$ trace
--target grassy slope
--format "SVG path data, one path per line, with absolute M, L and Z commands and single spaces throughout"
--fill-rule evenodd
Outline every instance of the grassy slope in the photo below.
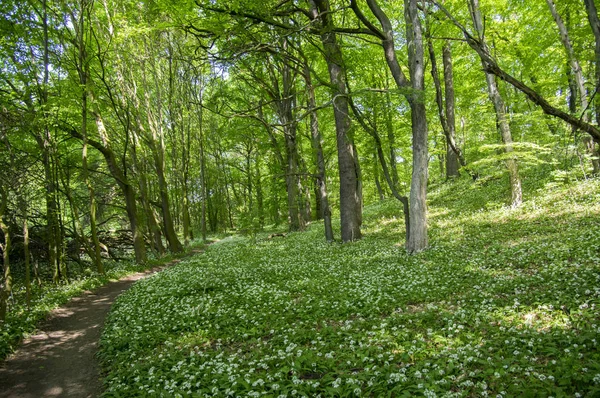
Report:
M 570 185 L 544 187 L 532 192 L 523 208 L 511 211 L 485 198 L 502 197 L 497 184 L 481 188 L 465 180 L 432 188 L 430 206 L 431 250 L 412 257 L 405 255 L 401 246 L 403 223 L 398 202 L 386 201 L 365 209 L 365 240 L 345 245 L 322 243 L 322 225 L 313 225 L 308 232 L 291 234 L 287 238 L 259 239 L 256 244 L 239 237 L 211 246 L 207 253 L 187 260 L 157 276 L 140 282 L 118 300 L 109 318 L 103 337 L 101 355 L 107 370 L 107 396 L 333 396 L 555 396 L 600 396 L 600 356 L 597 345 L 600 319 L 600 182 L 596 180 Z

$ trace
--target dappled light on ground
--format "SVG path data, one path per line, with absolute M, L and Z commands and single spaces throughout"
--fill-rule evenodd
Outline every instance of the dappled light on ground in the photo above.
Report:
M 399 244 L 404 226 L 399 202 L 385 201 L 365 209 L 365 239 L 349 245 L 322 243 L 322 226 L 315 223 L 307 233 L 291 233 L 284 239 L 273 240 L 259 235 L 255 240 L 235 239 L 212 247 L 205 255 L 191 259 L 154 278 L 142 282 L 118 300 L 103 337 L 101 355 L 109 372 L 107 396 L 161 395 L 238 396 L 382 396 L 511 396 L 592 395 L 600 393 L 600 370 L 598 349 L 600 290 L 599 235 L 600 220 L 599 181 L 589 181 L 574 187 L 560 187 L 533 199 L 520 208 L 479 209 L 477 203 L 483 203 L 476 189 L 456 201 L 434 192 L 431 215 L 431 248 L 420 255 L 408 256 Z M 538 206 L 549 208 L 557 209 L 551 213 L 536 210 Z
M 0 398 L 33 398 L 50 397 L 97 398 L 101 392 L 100 372 L 95 357 L 104 320 L 115 298 L 136 281 L 150 274 L 149 271 L 131 275 L 122 280 L 110 284 L 93 292 L 87 292 L 84 296 L 73 298 L 66 306 L 53 311 L 48 320 L 40 326 L 39 331 L 25 340 L 20 348 L 4 362 L 0 365 Z

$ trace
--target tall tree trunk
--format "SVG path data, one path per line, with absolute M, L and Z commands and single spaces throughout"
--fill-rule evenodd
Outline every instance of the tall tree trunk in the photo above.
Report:
M 512 137 L 506 113 L 506 107 L 497 85 L 494 74 L 485 72 L 489 97 L 494 106 L 498 126 L 504 146 L 505 153 L 509 154 L 514 153 Z M 516 207 L 520 206 L 522 202 L 522 190 L 517 161 L 515 157 L 511 156 L 506 161 L 506 165 L 509 172 L 510 185 L 511 189 L 511 206 Z M 470 7 L 471 17 L 481 43 L 485 51 L 489 53 L 485 40 L 482 19 L 479 7 L 479 0 L 470 0 Z M 482 62 L 485 70 L 486 65 Z
M 366 132 L 373 137 L 377 156 L 382 167 L 384 178 L 393 196 L 403 204 L 403 209 L 405 220 L 406 240 L 409 241 L 410 233 L 411 232 L 410 225 L 409 198 L 400 194 L 396 188 L 391 177 L 384 152 L 380 136 L 378 132 L 377 125 L 374 123 L 369 124 L 359 109 L 355 105 L 352 99 L 350 99 L 350 105 L 354 114 L 355 114 L 357 120 Z
M 61 274 L 60 237 L 61 236 L 58 219 L 58 212 L 56 198 L 56 193 L 55 174 L 53 165 L 54 159 L 53 153 L 54 149 L 54 145 L 51 134 L 50 129 L 49 113 L 47 109 L 49 81 L 49 49 L 47 0 L 42 0 L 42 7 L 43 47 L 43 60 L 44 64 L 43 79 L 43 84 L 40 91 L 40 100 L 43 111 L 43 124 L 42 131 L 36 135 L 36 140 L 42 152 L 42 161 L 44 168 L 46 191 L 45 190 L 47 224 L 48 256 L 49 263 L 53 270 L 53 280 L 56 284 L 62 278 Z
M 155 144 L 150 147 L 153 155 L 158 182 L 161 201 L 161 209 L 165 233 L 169 248 L 173 252 L 177 253 L 183 251 L 183 247 L 180 242 L 175 231 L 169 203 L 169 197 L 166 179 L 164 172 L 164 147 L 159 143 L 160 148 L 157 148 Z
M 158 183 L 159 192 L 164 233 L 168 244 L 169 250 L 175 253 L 182 252 L 183 247 L 177 236 L 174 227 L 173 219 L 170 207 L 170 201 L 167 183 L 165 173 L 165 152 L 163 122 L 162 93 L 159 81 L 159 76 L 154 59 L 150 56 L 150 62 L 151 68 L 155 75 L 156 103 L 157 110 L 155 116 L 151 111 L 151 100 L 149 96 L 148 90 L 146 90 L 145 97 L 146 104 L 148 111 L 148 122 L 153 136 L 146 135 L 146 142 L 151 150 Z
M 455 141 L 456 132 L 455 111 L 455 97 L 453 79 L 453 73 L 452 56 L 450 42 L 446 41 L 442 51 L 443 57 L 445 104 L 445 114 L 448 128 L 446 162 L 446 177 L 454 177 L 459 175 L 459 160 L 463 167 L 466 163 L 462 154 Z
M 145 166 L 139 161 L 137 153 L 138 151 L 138 135 L 135 130 L 132 135 L 133 142 L 131 154 L 132 154 L 133 165 L 138 174 L 138 183 L 141 203 L 147 222 L 148 234 L 152 243 L 152 247 L 156 254 L 162 256 L 165 252 L 165 248 L 163 244 L 161 230 L 156 219 L 148 192 L 147 171 Z
M 207 239 L 207 227 L 206 223 L 207 211 L 207 202 L 206 173 L 206 164 L 205 157 L 203 132 L 202 121 L 202 115 L 200 114 L 199 126 L 200 132 L 199 138 L 200 142 L 200 158 L 201 196 L 202 200 L 201 205 L 201 229 L 202 239 L 205 243 Z
M 0 230 L 4 236 L 4 244 L 2 248 L 3 254 L 3 263 L 4 273 L 2 282 L 0 285 L 0 322 L 4 322 L 8 311 L 8 300 L 12 291 L 12 278 L 9 253 L 11 246 L 11 239 L 9 226 L 5 223 L 4 218 L 6 214 L 8 198 L 8 188 L 0 183 Z
M 325 60 L 327 64 L 331 83 L 336 133 L 340 187 L 341 238 L 344 243 L 362 238 L 360 227 L 362 222 L 362 196 L 357 154 L 353 139 L 353 130 L 349 114 L 349 108 L 346 90 L 345 71 L 341 50 L 337 42 L 334 25 L 328 0 L 308 0 L 311 7 L 310 14 L 313 21 L 321 20 L 321 30 L 320 35 L 323 46 Z
M 309 68 L 306 60 L 304 60 L 303 76 L 305 81 L 307 94 L 308 108 L 310 110 L 310 120 L 311 142 L 316 159 L 317 173 L 318 199 L 320 214 L 324 221 L 325 235 L 326 241 L 330 242 L 334 240 L 331 218 L 331 210 L 329 205 L 327 193 L 325 161 L 322 145 L 322 139 L 318 121 L 317 108 L 314 88 Z
M 591 120 L 588 110 L 588 98 L 582 69 L 576 56 L 569 35 L 568 29 L 557 10 L 553 0 L 546 0 L 551 13 L 557 25 L 560 35 L 561 42 L 566 51 L 567 57 L 573 78 L 573 82 L 579 99 L 582 115 L 580 116 L 575 114 L 574 116 L 579 117 L 588 122 Z M 600 164 L 597 155 L 596 146 L 594 140 L 589 136 L 585 136 L 583 140 L 587 151 L 592 158 L 593 173 L 597 175 L 600 171 Z M 593 27 L 593 18 L 589 21 Z M 571 101 L 575 100 L 571 95 Z M 577 110 L 571 109 L 572 112 Z
M 412 89 L 409 100 L 411 111 L 413 146 L 413 168 L 411 180 L 410 203 L 410 232 L 407 244 L 407 252 L 412 253 L 424 250 L 428 245 L 427 222 L 427 207 L 426 203 L 428 174 L 428 135 L 424 89 L 424 57 L 422 31 L 418 13 L 417 0 L 405 0 L 405 16 L 407 31 L 409 68 L 410 72 Z
M 595 59 L 595 80 L 594 84 L 595 100 L 595 108 L 596 122 L 600 127 L 600 20 L 595 0 L 584 0 L 588 17 L 588 20 L 595 38 L 595 45 L 594 49 Z
M 182 188 L 182 210 L 183 214 L 182 219 L 184 240 L 186 246 L 189 245 L 190 239 L 193 239 L 193 234 L 191 228 L 191 220 L 189 206 L 189 189 L 188 185 L 190 161 L 191 135 L 190 130 L 190 126 L 188 125 L 186 137 L 182 137 L 183 150 L 182 159 L 183 166 L 182 181 L 181 180 Z M 183 128 L 182 130 L 182 136 L 183 134 Z
M 392 25 L 388 17 L 379 6 L 376 0 L 367 0 L 368 7 L 379 22 L 382 30 L 378 29 L 364 15 L 360 9 L 356 0 L 351 0 L 351 7 L 358 18 L 373 34 L 381 40 L 385 59 L 391 74 L 398 88 L 402 91 L 410 106 L 411 112 L 413 146 L 413 167 L 411 181 L 409 223 L 408 221 L 406 248 L 409 253 L 415 253 L 423 250 L 428 246 L 427 227 L 427 208 L 426 204 L 428 171 L 428 136 L 424 90 L 424 63 L 422 30 L 419 18 L 417 0 L 404 0 L 404 15 L 406 26 L 407 47 L 410 73 L 410 82 L 406 77 L 399 64 L 396 55 Z M 406 214 L 408 210 L 405 205 Z
M 30 309 L 31 305 L 31 270 L 30 261 L 31 257 L 30 250 L 30 243 L 28 221 L 28 205 L 26 201 L 21 194 L 18 199 L 23 219 L 23 244 L 24 254 L 25 276 L 26 300 L 27 308 Z
M 100 244 L 97 231 L 95 194 L 94 189 L 89 177 L 88 160 L 87 161 L 88 145 L 87 139 L 88 93 L 87 84 L 89 72 L 89 66 L 86 48 L 86 40 L 85 17 L 89 16 L 90 2 L 86 0 L 80 0 L 80 10 L 78 36 L 79 57 L 78 61 L 78 69 L 82 91 L 82 106 L 81 110 L 82 120 L 81 130 L 82 142 L 82 174 L 89 193 L 89 206 L 91 237 L 93 248 L 90 252 L 92 259 L 97 271 L 101 274 L 104 274 L 104 268 L 102 262 Z
M 428 37 L 428 47 L 431 64 L 431 72 L 434 82 L 438 112 L 439 117 L 446 143 L 446 178 L 451 178 L 459 176 L 459 166 L 458 162 L 460 150 L 456 147 L 455 138 L 454 96 L 452 76 L 452 70 L 451 55 L 448 41 L 444 47 L 443 52 L 445 90 L 446 101 L 444 105 L 442 90 L 433 44 L 430 37 Z

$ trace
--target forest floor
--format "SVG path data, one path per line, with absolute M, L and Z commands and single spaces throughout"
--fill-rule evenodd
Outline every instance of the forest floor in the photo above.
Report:
M 1 379 L 0 398 L 76 397 L 98 397 L 103 389 L 96 357 L 97 347 L 103 324 L 112 304 L 119 295 L 130 287 L 133 283 L 180 261 L 176 259 L 168 263 L 145 271 L 130 275 L 119 280 L 108 284 L 92 292 L 88 291 L 82 296 L 74 298 L 64 306 L 53 311 L 35 334 L 25 339 L 19 349 L 0 364 L 0 381 Z

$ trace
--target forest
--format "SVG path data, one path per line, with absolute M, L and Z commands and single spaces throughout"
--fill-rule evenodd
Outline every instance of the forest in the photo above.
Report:
M 0 358 L 7 357 L 50 311 L 86 290 L 178 257 L 182 262 L 137 284 L 118 299 L 106 321 L 98 357 L 103 367 L 105 396 L 521 396 L 597 396 L 600 392 L 600 356 L 597 350 L 600 291 L 600 20 L 597 0 L 228 0 L 8 0 L 0 2 L 0 197 Z M 194 248 L 210 243 L 203 254 L 193 253 Z

